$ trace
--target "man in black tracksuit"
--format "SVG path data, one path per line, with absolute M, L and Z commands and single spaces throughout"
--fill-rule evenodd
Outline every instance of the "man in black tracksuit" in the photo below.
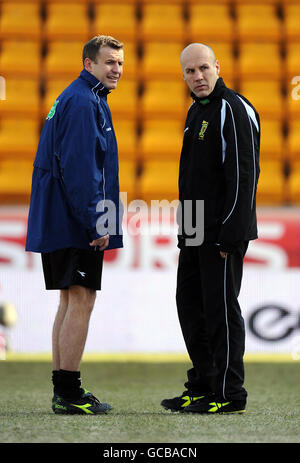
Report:
M 187 350 L 193 366 L 187 373 L 186 390 L 181 396 L 161 401 L 164 407 L 173 411 L 204 413 L 229 413 L 245 411 L 247 393 L 244 387 L 244 370 L 243 359 L 245 344 L 245 330 L 238 299 L 242 278 L 243 260 L 249 241 L 257 238 L 256 206 L 256 191 L 259 174 L 260 123 L 258 113 L 247 99 L 227 87 L 219 76 L 219 64 L 210 48 L 202 44 L 191 44 L 182 51 L 181 60 L 184 79 L 191 90 L 194 101 L 189 109 L 186 121 L 179 171 L 179 196 L 181 207 L 179 245 L 180 251 L 178 268 L 176 297 L 179 319 Z M 202 243 L 196 239 L 199 234 L 199 210 L 196 205 L 202 200 L 204 205 L 204 220 L 200 223 L 204 233 Z M 191 228 L 197 230 L 192 236 Z

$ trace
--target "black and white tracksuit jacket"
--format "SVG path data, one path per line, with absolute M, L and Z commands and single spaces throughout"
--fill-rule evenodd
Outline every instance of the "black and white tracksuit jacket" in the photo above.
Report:
M 204 242 L 213 242 L 220 245 L 220 250 L 230 252 L 234 250 L 241 242 L 257 238 L 256 201 L 256 192 L 259 173 L 260 122 L 258 113 L 252 105 L 245 97 L 226 87 L 222 78 L 219 78 L 212 93 L 207 98 L 199 99 L 192 93 L 194 101 L 189 109 L 186 120 L 179 172 L 179 199 L 184 210 L 184 200 L 204 200 Z M 187 235 L 184 233 L 185 227 L 183 222 L 182 231 L 179 237 L 179 247 L 184 246 Z

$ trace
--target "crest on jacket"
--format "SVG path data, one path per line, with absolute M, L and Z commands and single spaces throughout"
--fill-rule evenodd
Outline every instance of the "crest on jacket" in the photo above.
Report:
M 48 120 L 52 119 L 55 113 L 57 104 L 59 103 L 59 100 L 56 100 L 53 104 L 46 118 L 46 120 Z
M 207 121 L 203 120 L 202 123 L 202 125 L 199 132 L 198 137 L 199 140 L 203 140 L 204 138 L 205 132 L 207 128 L 209 123 Z

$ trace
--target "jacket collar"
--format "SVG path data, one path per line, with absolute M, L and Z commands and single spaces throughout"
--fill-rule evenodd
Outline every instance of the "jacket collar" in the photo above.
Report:
M 200 98 L 196 96 L 193 92 L 191 94 L 192 98 L 198 103 L 202 105 L 205 105 L 215 98 L 220 97 L 226 87 L 225 83 L 221 77 L 219 77 L 212 92 L 206 97 L 204 98 Z
M 93 92 L 94 93 L 101 96 L 106 96 L 110 91 L 93 75 L 85 69 L 83 69 L 80 74 L 80 77 L 86 81 L 87 81 Z

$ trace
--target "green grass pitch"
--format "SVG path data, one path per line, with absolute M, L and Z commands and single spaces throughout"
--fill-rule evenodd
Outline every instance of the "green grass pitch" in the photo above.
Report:
M 245 385 L 249 393 L 247 411 L 244 415 L 215 415 L 211 416 L 185 415 L 166 411 L 159 405 L 162 399 L 183 393 L 186 370 L 191 367 L 185 362 L 160 363 L 144 362 L 95 362 L 82 361 L 81 372 L 84 386 L 93 392 L 100 400 L 109 402 L 114 408 L 109 414 L 97 416 L 56 416 L 51 409 L 52 388 L 51 383 L 51 363 L 46 361 L 0 361 L 1 406 L 0 411 L 0 443 L 188 443 L 299 443 L 300 403 L 299 389 L 300 379 L 300 366 L 298 361 L 277 363 L 245 362 L 246 378 Z

